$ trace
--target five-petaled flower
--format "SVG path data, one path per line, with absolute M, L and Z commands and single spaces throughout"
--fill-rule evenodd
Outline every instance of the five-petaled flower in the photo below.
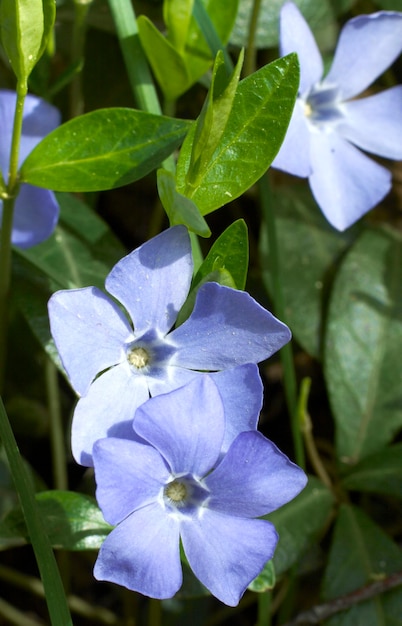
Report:
M 339 230 L 345 230 L 382 199 L 391 189 L 391 176 L 389 171 L 366 156 L 358 148 L 389 159 L 402 159 L 402 86 L 397 86 L 364 98 L 353 99 L 370 85 L 398 56 L 402 49 L 402 13 L 384 11 L 351 19 L 342 29 L 331 68 L 323 80 L 323 62 L 312 33 L 297 7 L 292 3 L 286 3 L 280 12 L 280 50 L 283 55 L 293 52 L 298 54 L 301 74 L 299 94 L 287 134 L 273 166 L 300 177 L 308 177 L 312 193 L 328 221 Z
M 306 475 L 260 433 L 255 430 L 239 433 L 221 460 L 220 455 L 225 428 L 225 412 L 218 390 L 211 377 L 204 375 L 176 390 L 150 399 L 135 411 L 133 438 L 119 439 L 111 437 L 97 441 L 93 450 L 97 499 L 106 520 L 115 527 L 103 543 L 93 572 L 97 579 L 111 581 L 154 598 L 171 598 L 182 585 L 182 570 L 180 560 L 180 539 L 190 567 L 199 580 L 221 601 L 231 606 L 236 605 L 250 582 L 259 574 L 267 561 L 272 558 L 278 538 L 272 523 L 257 518 L 271 512 L 295 497 L 306 485 Z
M 29 248 L 47 239 L 52 233 L 57 223 L 59 212 L 59 206 L 53 192 L 46 189 L 38 188 L 28 184 L 22 184 L 15 202 L 12 235 L 12 243 L 21 248 Z M 27 95 L 24 104 L 23 120 L 19 154 L 20 165 L 33 149 L 44 137 L 58 126 L 60 122 L 60 113 L 56 108 L 43 100 L 32 95 Z M 15 92 L 0 89 L 0 167 L 6 183 L 10 155 L 16 99 Z M 0 201 L 0 224 L 2 213 L 2 201 Z
M 216 372 L 216 382 L 227 397 L 245 377 L 244 369 L 236 366 L 260 362 L 270 356 L 290 339 L 290 330 L 246 293 L 214 283 L 204 283 L 198 291 L 193 312 L 183 324 L 172 330 L 179 312 L 189 293 L 193 267 L 189 234 L 184 226 L 175 226 L 161 233 L 118 262 L 106 279 L 106 290 L 122 304 L 131 319 L 131 324 L 122 309 L 114 300 L 95 287 L 55 292 L 48 303 L 51 331 L 65 368 L 75 390 L 82 396 L 76 406 L 72 427 L 72 448 L 75 459 L 84 465 L 92 465 L 92 447 L 96 440 L 107 436 L 124 437 L 130 429 L 135 410 L 148 398 L 180 387 L 205 371 Z M 248 384 L 257 386 L 253 376 Z

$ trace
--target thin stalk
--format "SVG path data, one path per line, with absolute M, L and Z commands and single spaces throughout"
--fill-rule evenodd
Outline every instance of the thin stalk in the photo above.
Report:
M 262 211 L 267 230 L 270 256 L 272 282 L 275 313 L 280 320 L 286 321 L 285 309 L 280 272 L 279 250 L 278 245 L 275 219 L 272 208 L 271 192 L 267 175 L 265 175 L 258 182 Z M 297 387 L 292 348 L 289 342 L 279 352 L 282 364 L 284 375 L 284 381 L 285 395 L 291 422 L 292 435 L 296 462 L 300 467 L 305 468 L 305 457 L 301 430 L 298 417 L 297 402 Z
M 193 10 L 193 15 L 201 31 L 214 58 L 219 50 L 222 50 L 224 57 L 225 66 L 229 76 L 233 71 L 233 63 L 225 47 L 221 41 L 219 36 L 202 0 L 195 0 Z
M 136 100 L 140 108 L 145 111 L 159 115 L 162 113 L 161 108 L 150 71 L 139 39 L 138 28 L 134 9 L 130 0 L 109 0 L 109 5 L 114 21 L 122 52 L 125 62 L 129 80 Z
M 4 600 L 5 599 L 0 598 L 0 616 L 4 618 L 7 624 L 13 624 L 16 626 L 39 626 L 45 622 L 40 622 L 36 619 L 32 619 L 12 605 Z
M 271 626 L 271 612 L 272 596 L 272 592 L 268 591 L 266 592 L 258 594 L 258 620 L 256 626 Z
M 13 127 L 9 166 L 8 183 L 6 187 L 6 196 L 3 200 L 3 211 L 0 236 L 0 393 L 4 385 L 7 339 L 8 315 L 10 295 L 11 273 L 11 240 L 15 200 L 18 183 L 18 169 L 19 149 L 22 129 L 23 113 L 25 99 L 27 92 L 27 81 L 18 83 L 16 91 L 16 104 Z
M 162 606 L 160 600 L 149 599 L 148 606 L 148 626 L 162 626 Z
M 113 17 L 128 76 L 134 97 L 140 109 L 156 115 L 162 115 L 161 107 L 148 64 L 140 42 L 136 17 L 132 4 L 130 0 L 109 0 L 109 7 Z M 162 164 L 165 169 L 173 173 L 175 172 L 175 163 L 172 155 L 164 160 Z
M 3 403 L 0 397 L 0 435 L 8 460 L 11 472 L 19 498 L 25 521 L 34 552 L 45 591 L 47 604 L 51 620 L 52 626 L 73 626 L 63 587 L 53 552 L 43 524 L 28 474 L 21 458 Z
M 255 72 L 256 68 L 256 53 L 255 40 L 259 14 L 262 0 L 254 0 L 250 20 L 247 45 L 245 55 L 243 73 L 245 77 Z
M 82 71 L 84 60 L 84 52 L 86 36 L 86 20 L 90 5 L 93 0 L 74 0 L 74 17 L 71 48 L 71 59 L 73 66 L 79 66 L 79 71 L 75 74 L 70 86 L 70 113 L 71 117 L 75 117 L 81 115 L 84 111 L 83 82 L 82 75 Z
M 307 407 L 309 394 L 311 386 L 311 379 L 307 377 L 302 380 L 300 387 L 300 392 L 298 404 L 298 420 L 301 426 L 303 436 L 308 457 L 317 475 L 326 486 L 330 489 L 332 489 L 332 482 L 322 462 L 314 441 L 312 423 Z
M 53 477 L 54 488 L 60 490 L 64 490 L 68 489 L 68 483 L 66 465 L 66 459 L 63 428 L 58 382 L 57 373 L 57 369 L 51 360 L 47 358 L 45 366 L 45 373 L 48 405 L 50 417 L 50 440 L 52 453 Z

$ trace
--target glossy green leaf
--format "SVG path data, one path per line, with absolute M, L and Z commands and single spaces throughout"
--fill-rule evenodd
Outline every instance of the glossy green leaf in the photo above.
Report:
M 279 541 L 274 556 L 273 561 L 277 575 L 282 574 L 297 562 L 322 532 L 328 521 L 333 509 L 334 501 L 334 496 L 317 478 L 309 476 L 308 484 L 302 492 L 292 501 L 265 517 L 273 523 L 279 535 Z
M 199 171 L 196 179 L 188 180 L 195 129 L 193 125 L 181 149 L 177 167 L 177 189 L 196 203 L 202 214 L 207 214 L 239 196 L 257 181 L 270 165 L 281 145 L 291 117 L 299 82 L 297 55 L 292 54 L 266 66 L 240 82 L 233 103 L 232 109 L 220 142 L 206 167 Z
M 335 47 L 337 28 L 335 17 L 337 12 L 348 9 L 356 0 L 344 0 L 335 3 L 330 0 L 294 0 L 295 4 L 299 7 L 308 22 L 319 42 L 324 44 L 326 49 Z M 280 9 L 286 0 L 262 0 L 257 24 L 256 37 L 256 47 L 261 48 L 266 48 L 278 45 L 279 27 L 278 21 Z M 236 22 L 230 39 L 232 43 L 238 46 L 247 46 L 249 30 L 249 24 L 254 0 L 240 0 Z
M 13 70 L 19 81 L 26 83 L 29 75 L 45 49 L 47 40 L 53 26 L 55 15 L 55 0 L 2 0 L 0 6 L 0 18 L 1 40 Z
M 286 186 L 286 182 L 272 192 L 272 209 L 274 213 L 278 244 L 280 275 L 286 315 L 284 321 L 289 325 L 296 340 L 310 355 L 320 360 L 322 353 L 322 339 L 324 319 L 328 297 L 337 265 L 341 257 L 357 236 L 357 228 L 349 229 L 343 233 L 334 230 L 328 223 L 315 203 L 307 184 L 299 183 L 297 188 Z M 266 225 L 262 225 L 259 245 L 261 269 L 264 283 L 268 291 L 272 295 L 272 272 Z
M 117 108 L 97 110 L 75 118 L 64 124 L 45 137 L 30 154 L 22 165 L 21 172 L 21 181 L 59 191 L 93 191 L 118 187 L 139 179 L 154 169 L 180 144 L 190 125 L 190 122 L 150 114 L 137 109 Z
M 398 443 L 367 457 L 359 463 L 343 478 L 342 483 L 344 488 L 363 492 L 367 492 L 391 495 L 401 499 L 402 497 L 402 443 Z
M 157 170 L 157 184 L 159 196 L 163 206 L 169 218 L 170 226 L 184 224 L 189 230 L 203 237 L 209 237 L 211 232 L 205 220 L 194 203 L 176 190 L 176 183 L 175 176 L 170 172 L 164 169 Z
M 184 57 L 174 46 L 154 25 L 146 16 L 139 16 L 137 22 L 141 44 L 145 52 L 156 79 L 164 95 L 167 100 L 175 100 L 191 86 L 192 82 Z
M 402 569 L 402 553 L 399 547 L 368 517 L 360 509 L 347 505 L 342 505 L 339 511 L 329 556 L 328 566 L 325 572 L 322 591 L 323 601 L 331 600 L 356 590 L 375 580 Z M 357 624 L 375 626 L 389 626 L 400 623 L 402 603 L 402 591 L 400 588 L 358 604 L 324 622 L 326 626 L 357 626 Z
M 94 498 L 76 492 L 52 490 L 36 493 L 36 500 L 52 547 L 73 551 L 98 549 L 112 528 L 105 520 Z M 28 540 L 22 514 L 18 508 L 8 514 L 5 521 L 10 529 L 13 528 Z
M 209 274 L 218 270 L 227 270 L 232 277 L 236 288 L 241 290 L 245 289 L 248 268 L 249 252 L 247 227 L 245 221 L 241 219 L 236 221 L 232 224 L 220 235 L 211 248 L 208 254 L 195 276 L 194 281 L 194 285 L 196 285 Z
M 402 377 L 402 321 L 400 313 L 402 309 L 402 240 L 399 235 L 383 230 L 365 231 L 346 256 L 335 279 L 329 307 L 325 346 L 325 374 L 336 425 L 336 445 L 338 458 L 343 462 L 352 465 L 368 455 L 377 451 L 390 441 L 402 423 L 401 383 Z
M 240 76 L 244 55 L 243 50 L 239 56 L 238 62 L 231 76 L 228 78 L 223 53 L 218 52 L 213 69 L 210 88 L 202 110 L 197 120 L 192 145 L 190 163 L 186 178 L 189 185 L 196 185 L 201 173 L 207 169 L 215 151 L 219 146 L 230 115 Z
M 273 560 L 267 562 L 262 571 L 248 586 L 248 589 L 254 592 L 262 593 L 274 588 L 276 581 L 275 570 Z

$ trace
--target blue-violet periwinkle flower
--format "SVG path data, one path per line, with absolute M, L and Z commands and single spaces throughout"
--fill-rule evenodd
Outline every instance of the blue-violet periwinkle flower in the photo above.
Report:
M 59 206 L 52 191 L 36 187 L 29 184 L 22 184 L 15 202 L 12 235 L 12 243 L 21 248 L 29 248 L 47 239 L 52 233 L 57 223 L 59 212 Z M 19 156 L 19 165 L 23 162 L 36 145 L 48 134 L 60 124 L 60 113 L 56 108 L 40 98 L 28 94 L 25 98 Z M 0 89 L 0 166 L 5 182 L 7 182 L 16 99 L 15 92 Z M 0 201 L 0 225 L 2 214 L 2 201 Z
M 260 433 L 254 430 L 239 434 L 221 460 L 220 453 L 225 427 L 225 414 L 218 390 L 211 377 L 205 375 L 168 394 L 152 398 L 137 409 L 134 420 L 135 433 L 144 440 L 107 438 L 95 442 L 93 453 L 98 502 L 106 520 L 115 527 L 102 544 L 93 572 L 97 579 L 110 581 L 154 598 L 170 598 L 181 588 L 182 570 L 180 559 L 180 539 L 189 564 L 195 575 L 212 594 L 228 605 L 235 606 L 249 584 L 262 570 L 266 562 L 272 558 L 278 538 L 274 525 L 265 520 L 255 519 L 271 512 L 294 498 L 306 485 L 306 475 Z
M 369 158 L 359 149 L 390 159 L 402 160 L 402 86 L 396 86 L 377 94 L 362 98 L 354 99 L 377 79 L 402 52 L 402 13 L 386 11 L 356 17 L 347 22 L 342 29 L 332 65 L 327 75 L 323 79 L 323 62 L 312 33 L 298 8 L 292 3 L 286 3 L 282 8 L 280 16 L 280 50 L 282 55 L 297 51 L 300 64 L 300 89 L 287 135 L 272 166 L 300 177 L 308 177 L 312 193 L 328 221 L 339 231 L 346 229 L 382 200 L 391 188 L 391 175 L 389 171 Z
M 96 287 L 57 291 L 48 302 L 51 332 L 72 385 L 81 397 L 76 406 L 72 427 L 72 449 L 75 459 L 84 465 L 92 465 L 92 447 L 96 440 L 107 436 L 124 437 L 131 424 L 136 408 L 151 397 L 178 388 L 204 372 L 216 372 L 216 382 L 229 402 L 229 394 L 233 394 L 233 403 L 239 397 L 236 386 L 248 386 L 258 399 L 260 392 L 258 376 L 250 365 L 265 360 L 290 340 L 289 328 L 257 303 L 249 294 L 214 283 L 205 283 L 199 288 L 192 314 L 183 324 L 172 330 L 179 312 L 189 293 L 193 268 L 189 235 L 185 226 L 176 226 L 166 230 L 119 261 L 106 278 L 105 289 L 124 307 L 125 311 L 110 297 Z M 251 401 L 249 415 L 255 415 L 255 406 Z

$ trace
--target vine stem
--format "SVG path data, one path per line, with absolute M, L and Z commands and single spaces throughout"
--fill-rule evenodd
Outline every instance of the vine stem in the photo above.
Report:
M 375 581 L 369 584 L 343 596 L 334 599 L 328 602 L 315 606 L 310 609 L 299 614 L 294 620 L 287 622 L 282 626 L 307 626 L 317 624 L 340 612 L 348 609 L 361 602 L 375 597 L 398 586 L 402 586 L 402 572 L 396 572 L 383 579 Z
M 256 69 L 256 51 L 255 42 L 257 26 L 258 22 L 258 18 L 261 6 L 262 0 L 254 0 L 251 14 L 249 27 L 247 47 L 245 53 L 244 67 L 243 70 L 244 76 L 247 76 L 253 73 Z
M 11 275 L 11 242 L 15 200 L 18 186 L 18 168 L 19 150 L 22 128 L 23 114 L 25 98 L 27 93 L 27 81 L 21 81 L 17 83 L 16 94 L 16 103 L 13 126 L 9 165 L 8 182 L 6 186 L 5 196 L 3 200 L 3 210 L 0 235 L 0 393 L 4 384 L 7 342 L 8 315 L 10 295 Z

